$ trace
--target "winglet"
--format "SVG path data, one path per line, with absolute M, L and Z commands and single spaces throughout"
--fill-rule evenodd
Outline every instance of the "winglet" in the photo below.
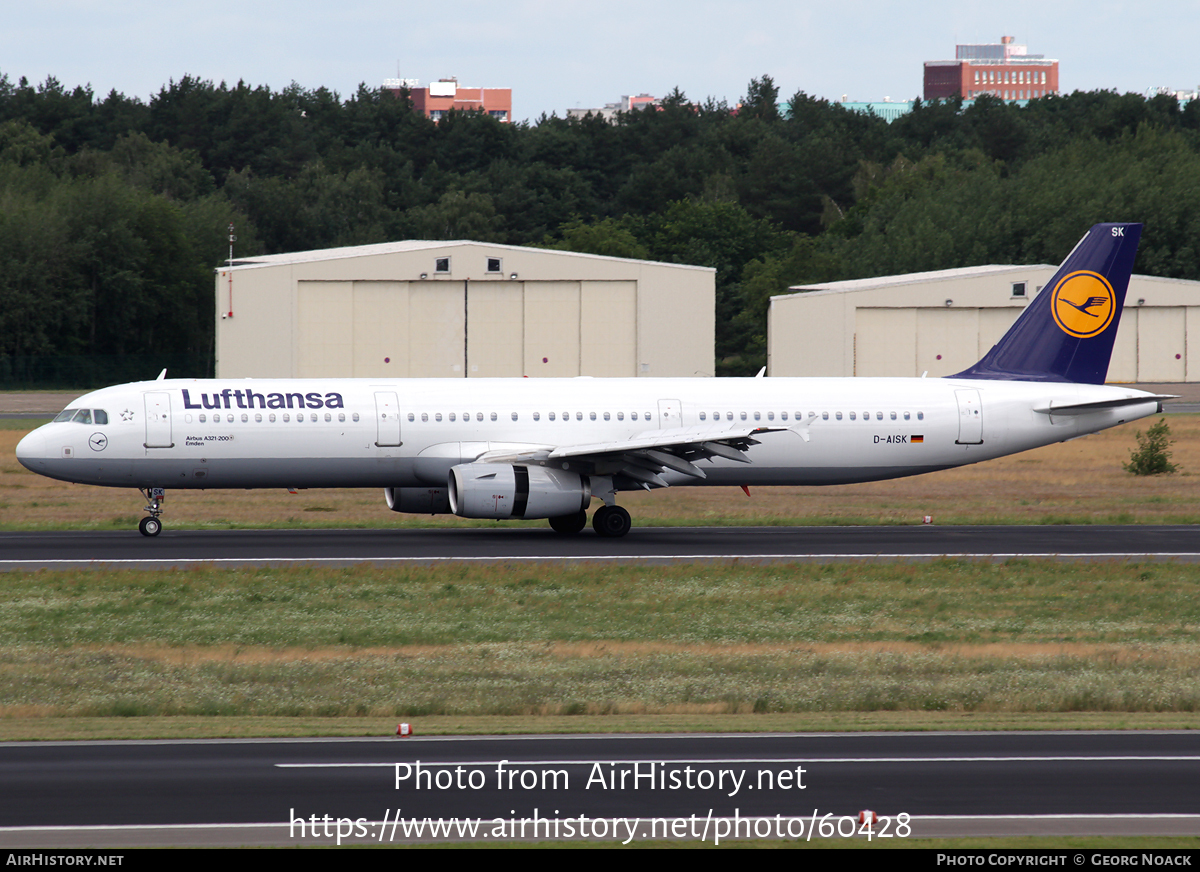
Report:
M 1089 384 L 1104 384 L 1143 225 L 1135 223 L 1095 224 L 1070 253 L 1049 282 L 996 345 L 977 364 L 949 378 L 1067 382 Z

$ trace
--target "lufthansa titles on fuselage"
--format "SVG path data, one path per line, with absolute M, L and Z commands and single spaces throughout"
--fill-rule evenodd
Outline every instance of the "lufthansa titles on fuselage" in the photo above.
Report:
M 182 390 L 184 409 L 229 409 L 233 408 L 248 409 L 258 408 L 269 409 L 298 409 L 345 408 L 341 393 L 329 392 L 323 395 L 319 392 L 297 393 L 260 393 L 250 390 L 226 388 L 218 392 L 200 394 L 198 402 L 193 401 L 187 388 Z

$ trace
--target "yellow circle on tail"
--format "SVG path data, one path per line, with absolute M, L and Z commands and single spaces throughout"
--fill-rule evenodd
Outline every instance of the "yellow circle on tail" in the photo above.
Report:
M 1054 289 L 1052 299 L 1052 311 L 1055 322 L 1068 335 L 1079 338 L 1089 338 L 1099 335 L 1110 325 L 1116 312 L 1115 293 L 1106 279 L 1097 273 L 1089 271 L 1078 271 L 1065 276 Z

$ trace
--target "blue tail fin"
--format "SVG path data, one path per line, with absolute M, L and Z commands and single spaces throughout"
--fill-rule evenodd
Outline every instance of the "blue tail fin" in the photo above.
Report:
M 951 378 L 1068 382 L 1102 385 L 1106 376 L 1142 228 L 1142 224 L 1097 224 L 1083 237 L 1042 290 L 1003 337 L 978 363 Z

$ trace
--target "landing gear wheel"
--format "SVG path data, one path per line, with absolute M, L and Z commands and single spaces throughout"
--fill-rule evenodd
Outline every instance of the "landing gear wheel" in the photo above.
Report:
M 619 538 L 627 534 L 631 528 L 631 516 L 623 507 L 615 506 L 603 506 L 595 512 L 592 523 L 596 533 L 605 538 Z
M 587 521 L 587 515 L 585 511 L 581 510 L 575 514 L 553 517 L 549 519 L 550 526 L 557 532 L 561 534 L 571 535 L 579 533 L 586 525 Z
M 157 536 L 161 532 L 162 524 L 158 518 L 152 516 L 141 519 L 138 528 L 142 535 L 149 537 Z

